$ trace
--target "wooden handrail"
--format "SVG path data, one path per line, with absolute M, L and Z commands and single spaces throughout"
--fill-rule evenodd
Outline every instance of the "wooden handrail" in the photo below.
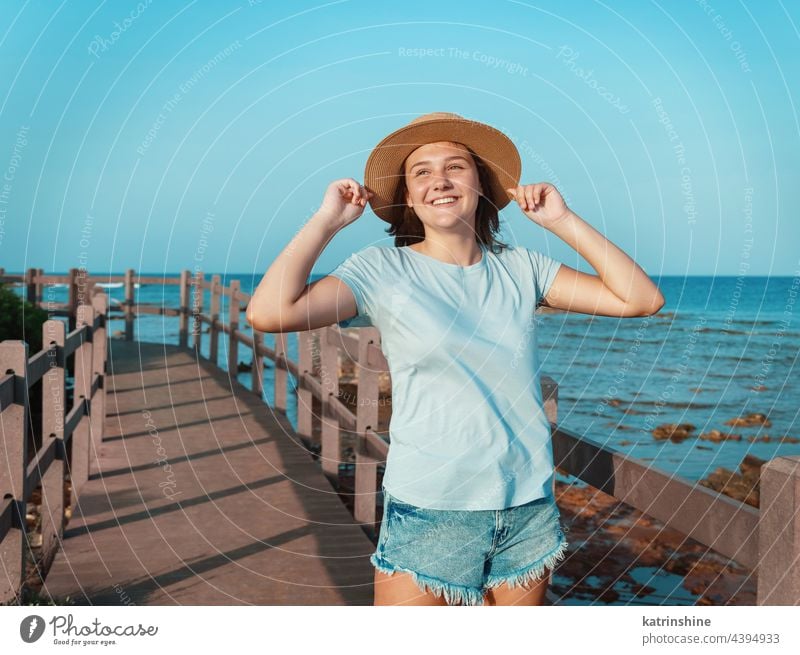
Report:
M 37 488 L 41 488 L 42 507 L 46 508 L 41 517 L 42 550 L 36 569 L 46 572 L 61 541 L 65 519 L 63 497 L 68 471 L 72 490 L 71 504 L 73 508 L 86 479 L 103 433 L 105 412 L 103 379 L 107 365 L 106 324 L 108 303 L 106 294 L 94 292 L 91 298 L 83 297 L 92 304 L 78 304 L 69 320 L 77 325 L 67 336 L 64 321 L 46 320 L 42 330 L 43 349 L 29 357 L 27 343 L 20 341 L 0 342 L 0 370 L 9 372 L 0 376 L 0 409 L 3 432 L 5 462 L 0 472 L 0 535 L 2 564 L 7 575 L 0 577 L 0 603 L 19 602 L 23 596 L 27 543 L 30 538 L 25 525 L 25 507 Z M 39 381 L 42 404 L 42 433 L 30 421 L 29 396 Z M 74 353 L 75 386 L 72 407 L 64 407 L 67 357 Z M 28 298 L 41 300 L 41 293 L 29 283 Z M 28 443 L 42 441 L 34 454 L 29 458 Z M 38 278 L 34 268 L 25 277 L 27 283 Z M 71 278 L 77 285 L 77 276 L 71 274 Z M 28 430 L 34 430 L 32 440 Z

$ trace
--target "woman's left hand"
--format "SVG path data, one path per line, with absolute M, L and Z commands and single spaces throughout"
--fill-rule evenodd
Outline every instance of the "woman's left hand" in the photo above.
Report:
M 513 200 L 515 200 L 528 218 L 544 228 L 549 228 L 563 220 L 570 212 L 560 193 L 554 185 L 546 182 L 541 182 L 536 184 L 522 185 L 505 190 Z

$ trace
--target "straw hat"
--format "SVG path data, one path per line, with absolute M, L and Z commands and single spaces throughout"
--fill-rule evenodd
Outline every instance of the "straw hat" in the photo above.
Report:
M 393 206 L 396 190 L 404 175 L 402 166 L 405 160 L 415 149 L 426 144 L 441 141 L 458 142 L 468 147 L 485 162 L 489 170 L 490 188 L 484 195 L 500 210 L 511 201 L 505 189 L 517 186 L 520 178 L 521 162 L 516 146 L 505 134 L 486 124 L 464 118 L 454 113 L 435 112 L 420 116 L 382 139 L 370 154 L 365 167 L 364 186 L 374 194 L 369 202 L 376 215 L 388 222 L 395 213 L 403 211 L 403 207 Z

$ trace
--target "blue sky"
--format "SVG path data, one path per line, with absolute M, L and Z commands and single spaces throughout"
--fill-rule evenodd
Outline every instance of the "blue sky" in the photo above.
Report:
M 262 272 L 317 207 L 329 182 L 340 177 L 361 178 L 369 151 L 383 136 L 423 113 L 449 110 L 505 129 L 521 150 L 524 183 L 554 182 L 573 210 L 631 255 L 651 275 L 794 275 L 800 269 L 798 201 L 800 7 L 794 2 L 546 2 L 308 2 L 4 2 L 0 25 L 0 266 L 17 271 L 32 266 L 59 271 L 81 266 L 100 273 L 132 268 L 153 273 L 200 266 L 208 272 Z M 582 270 L 592 270 L 574 251 L 510 206 L 502 212 L 504 240 L 537 249 Z M 351 252 L 372 244 L 390 245 L 383 222 L 367 209 L 361 219 L 338 234 L 320 258 L 313 272 L 326 273 Z

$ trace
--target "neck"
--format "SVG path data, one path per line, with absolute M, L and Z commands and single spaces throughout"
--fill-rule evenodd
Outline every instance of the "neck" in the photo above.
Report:
M 446 263 L 454 264 L 460 266 L 470 266 L 479 262 L 482 257 L 480 246 L 475 237 L 474 233 L 466 235 L 457 235 L 453 234 L 443 235 L 427 235 L 423 241 L 409 246 L 416 251 Z

